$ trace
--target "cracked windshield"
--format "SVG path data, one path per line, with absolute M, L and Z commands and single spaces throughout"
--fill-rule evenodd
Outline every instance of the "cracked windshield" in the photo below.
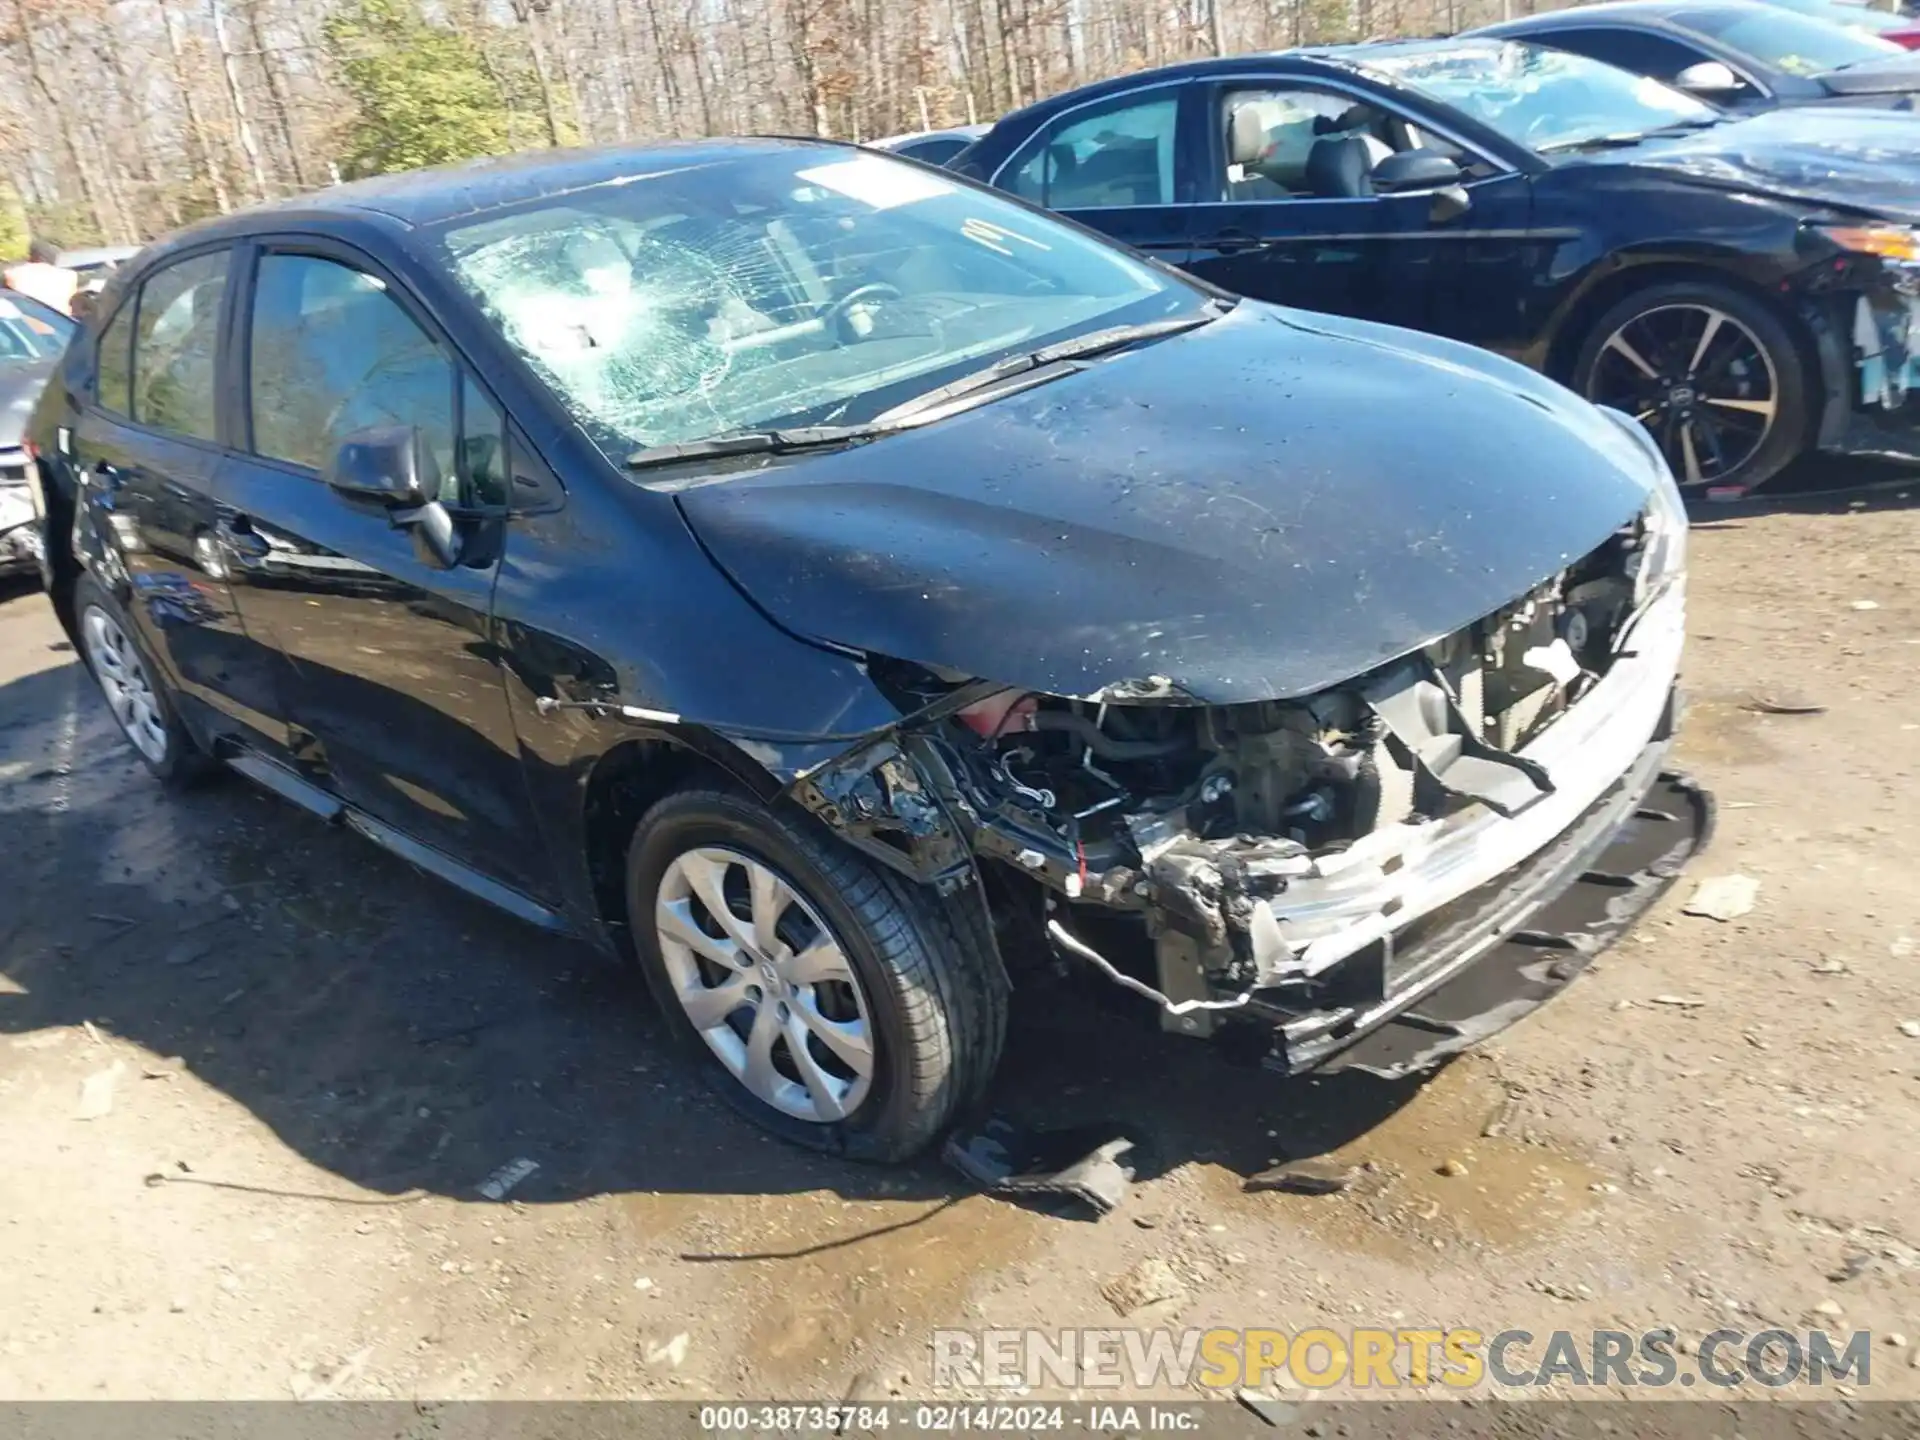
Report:
M 453 227 L 443 237 L 454 271 L 513 345 L 564 399 L 579 421 L 611 456 L 761 426 L 861 422 L 1014 350 L 1024 351 L 1108 325 L 1151 321 L 1199 310 L 1204 297 L 1173 279 L 1019 206 L 909 164 L 870 154 L 838 159 L 799 149 L 680 168 L 542 202 L 507 216 Z
M 1702 127 L 1715 123 L 1718 111 L 1670 87 L 1580 55 L 1514 43 L 1491 43 L 1481 46 L 1454 45 L 1441 50 L 1383 53 L 1369 61 L 1371 67 L 1467 114 L 1538 153 L 1568 149 L 1598 141 L 1632 137 L 1676 127 Z

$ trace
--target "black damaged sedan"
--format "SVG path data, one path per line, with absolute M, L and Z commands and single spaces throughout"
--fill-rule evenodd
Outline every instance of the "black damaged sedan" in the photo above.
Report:
M 1920 119 L 1866 110 L 1790 110 L 1736 120 L 1672 88 L 1582 55 L 1509 40 L 1466 38 L 1239 55 L 1133 74 L 1055 96 L 1009 115 L 952 163 L 957 171 L 1049 207 L 1245 296 L 1433 331 L 1511 356 L 1643 422 L 1684 486 L 1733 490 L 1758 486 L 1808 450 L 1920 456 Z
M 1286 1072 L 1352 1056 L 1388 1073 L 1433 1063 L 1546 997 L 1667 880 L 1698 834 L 1700 796 L 1662 770 L 1683 637 L 1685 523 L 1670 474 L 1643 431 L 1511 363 L 1447 341 L 1235 301 L 988 190 L 883 156 L 826 144 L 762 141 L 535 156 L 362 183 L 216 221 L 150 249 L 118 276 L 35 418 L 48 589 L 132 745 L 168 786 L 227 766 L 523 919 L 636 957 L 669 1020 L 733 1099 L 789 1137 L 869 1159 L 911 1155 L 983 1095 L 995 1069 L 1008 1001 L 1049 957 L 1141 994 L 1170 1030 L 1218 1036 Z

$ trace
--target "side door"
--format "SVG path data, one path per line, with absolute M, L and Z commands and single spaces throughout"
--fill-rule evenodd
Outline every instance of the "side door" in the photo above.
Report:
M 1172 265 L 1183 263 L 1190 247 L 1193 218 L 1192 163 L 1185 151 L 1193 131 L 1187 114 L 1194 86 L 1176 80 L 1109 96 L 1055 115 L 996 170 L 990 181 L 998 188 L 1058 212 Z
M 531 812 L 490 622 L 491 598 L 507 534 L 507 424 L 502 410 L 403 287 L 357 252 L 332 242 L 266 239 L 245 251 L 235 335 L 240 347 L 241 446 L 222 482 L 234 508 L 234 593 L 250 630 L 272 639 L 282 653 L 297 767 L 374 821 L 536 901 L 553 897 L 555 879 Z M 392 505 L 335 491 L 321 478 L 345 440 L 374 428 L 411 428 L 426 490 L 451 522 L 452 550 L 438 549 Z
M 1204 87 L 1206 144 L 1197 188 L 1204 198 L 1188 268 L 1221 286 L 1265 300 L 1431 331 L 1497 349 L 1518 349 L 1526 342 L 1523 308 L 1529 272 L 1545 259 L 1544 239 L 1532 229 L 1529 178 L 1386 99 L 1324 82 L 1288 78 L 1239 80 Z M 1392 154 L 1416 149 L 1440 153 L 1461 166 L 1459 194 L 1447 197 L 1434 190 L 1382 195 L 1374 191 L 1372 170 Z
M 99 534 L 98 562 L 123 589 L 121 597 L 148 653 L 165 671 L 190 722 L 202 735 L 229 736 L 272 755 L 284 751 L 288 730 L 274 654 L 244 627 L 233 602 L 222 543 L 228 513 L 217 490 L 230 397 L 221 381 L 233 275 L 232 245 L 223 244 L 171 261 L 130 289 L 98 337 L 93 392 L 82 398 L 72 440 L 82 488 L 75 518 Z

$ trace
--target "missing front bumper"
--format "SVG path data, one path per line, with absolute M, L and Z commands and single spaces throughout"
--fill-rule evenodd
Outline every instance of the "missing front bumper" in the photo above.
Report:
M 1376 949 L 1352 957 L 1332 986 L 1346 985 L 1352 999 L 1293 1014 L 1256 1003 L 1271 1037 L 1261 1062 L 1287 1073 L 1356 1067 L 1391 1078 L 1424 1070 L 1506 1027 L 1554 996 L 1661 896 L 1710 837 L 1714 818 L 1711 796 L 1685 776 L 1662 768 L 1669 741 L 1650 742 L 1635 765 L 1568 830 L 1525 863 L 1423 920 L 1414 932 L 1398 936 L 1391 956 Z

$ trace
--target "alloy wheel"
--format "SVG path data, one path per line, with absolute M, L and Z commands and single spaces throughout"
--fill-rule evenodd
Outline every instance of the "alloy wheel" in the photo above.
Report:
M 165 763 L 169 744 L 166 722 L 145 664 L 116 619 L 98 606 L 88 606 L 82 618 L 82 632 L 88 658 L 110 708 L 126 736 L 146 759 L 157 766 Z
M 1697 486 L 1729 476 L 1757 455 L 1776 423 L 1781 398 L 1774 360 L 1751 330 L 1732 314 L 1703 303 L 1679 303 L 1653 307 L 1631 317 L 1607 338 L 1594 359 L 1587 398 L 1630 414 L 1651 432 L 1677 478 L 1685 485 Z
M 675 996 L 696 1031 L 730 1073 L 756 1097 L 784 1114 L 816 1123 L 833 1123 L 851 1114 L 868 1095 L 875 1071 L 874 1026 L 863 989 L 840 943 L 811 904 L 765 862 L 730 848 L 704 847 L 682 853 L 666 868 L 656 893 L 655 922 L 660 951 Z

